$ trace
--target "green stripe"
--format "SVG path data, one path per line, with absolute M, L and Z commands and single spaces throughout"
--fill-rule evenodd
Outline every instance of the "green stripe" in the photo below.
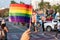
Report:
M 31 17 L 31 15 L 22 13 L 9 13 L 9 16 L 24 16 Z

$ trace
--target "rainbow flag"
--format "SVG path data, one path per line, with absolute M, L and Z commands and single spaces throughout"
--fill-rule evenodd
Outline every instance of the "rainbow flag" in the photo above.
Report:
M 30 21 L 30 20 L 32 13 L 32 6 L 31 5 L 23 4 L 10 4 L 9 15 L 9 21 L 12 22 L 20 22 L 25 23 L 23 22 L 29 23 Z

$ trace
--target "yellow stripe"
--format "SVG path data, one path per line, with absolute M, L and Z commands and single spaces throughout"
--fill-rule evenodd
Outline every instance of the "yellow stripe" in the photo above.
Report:
M 10 10 L 9 13 L 22 13 L 26 14 L 25 13 L 29 14 L 33 14 L 32 13 L 31 11 L 21 10 Z M 27 13 L 27 12 L 28 12 L 29 13 Z

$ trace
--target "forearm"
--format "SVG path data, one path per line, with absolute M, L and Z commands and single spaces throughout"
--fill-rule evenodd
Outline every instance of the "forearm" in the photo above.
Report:
M 7 33 L 8 32 L 8 28 L 5 27 L 4 29 Z

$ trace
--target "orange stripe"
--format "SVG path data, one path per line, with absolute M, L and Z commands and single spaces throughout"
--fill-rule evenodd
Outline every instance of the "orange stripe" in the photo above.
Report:
M 17 7 L 10 7 L 11 10 L 26 10 L 30 10 L 28 11 L 32 10 L 32 8 L 28 8 L 28 9 L 27 8 Z

